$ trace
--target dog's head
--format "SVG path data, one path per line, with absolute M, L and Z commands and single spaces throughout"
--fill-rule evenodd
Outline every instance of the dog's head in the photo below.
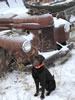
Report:
M 32 58 L 32 62 L 33 66 L 38 66 L 42 64 L 43 62 L 44 64 L 45 58 L 41 55 L 37 55 Z

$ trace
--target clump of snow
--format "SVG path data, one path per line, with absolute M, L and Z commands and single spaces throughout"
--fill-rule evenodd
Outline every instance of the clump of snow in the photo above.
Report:
M 24 35 L 21 36 L 23 37 L 29 41 L 33 40 L 34 36 L 30 31 L 30 34 L 26 36 Z
M 19 7 L 25 6 L 24 5 L 22 0 L 8 0 L 8 2 L 10 6 L 10 8 Z
M 46 52 L 38 52 L 39 54 L 45 57 L 45 59 L 47 59 L 52 56 L 59 52 L 58 50 L 54 50 L 56 51 Z
M 75 22 L 75 16 L 73 15 L 71 15 L 70 20 L 70 22 Z
M 19 14 L 25 13 L 29 10 L 25 8 L 27 7 L 25 7 L 22 0 L 8 0 L 8 2 L 10 6 L 9 8 L 5 2 L 0 2 L 0 14 L 6 14 L 10 13 Z
M 0 31 L 0 36 L 4 35 L 9 32 L 11 32 L 11 30 L 3 30 L 5 31 Z
M 70 49 L 66 46 L 63 46 L 60 50 L 60 51 L 64 51 L 64 52 Z
M 55 27 L 58 27 L 62 24 L 71 24 L 69 22 L 61 18 L 57 19 L 58 18 L 54 17 L 54 23 Z
M 66 32 L 70 32 L 70 25 L 72 24 L 68 23 L 64 25 L 64 31 Z
M 23 18 L 21 19 L 26 18 L 30 18 L 31 19 L 36 17 L 36 20 L 39 16 L 42 17 L 43 15 L 44 18 L 50 16 L 52 16 L 52 14 L 46 13 L 48 14 L 39 15 L 35 15 L 31 17 L 31 15 L 27 14 L 21 14 L 15 17 L 14 18 L 14 19 L 18 19 Z
M 13 18 L 15 19 L 21 19 L 30 17 L 31 16 L 25 13 L 19 15 L 15 17 Z
M 16 15 L 17 14 L 10 13 L 8 14 L 0 14 L 0 18 L 10 18 Z
M 9 8 L 8 5 L 7 6 L 5 1 L 2 2 L 0 2 L 0 12 L 3 11 L 4 11 L 4 10 Z
M 0 10 L 0 14 L 7 14 L 11 13 L 18 14 L 26 13 L 28 10 L 24 7 L 13 7 L 15 8 L 10 8 L 6 9 L 6 8 L 2 10 Z

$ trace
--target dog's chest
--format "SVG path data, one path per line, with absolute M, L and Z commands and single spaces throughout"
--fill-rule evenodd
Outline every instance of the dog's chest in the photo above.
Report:
M 45 77 L 44 70 L 38 70 L 34 69 L 32 71 L 34 77 L 35 75 L 35 78 L 39 79 L 43 79 Z

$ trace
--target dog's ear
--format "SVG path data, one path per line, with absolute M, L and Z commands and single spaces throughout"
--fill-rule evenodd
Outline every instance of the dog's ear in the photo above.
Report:
M 40 63 L 41 65 L 45 60 L 45 58 L 41 55 L 38 56 Z

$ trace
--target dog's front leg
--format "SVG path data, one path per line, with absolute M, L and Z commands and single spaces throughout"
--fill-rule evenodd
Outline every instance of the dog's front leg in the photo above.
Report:
M 45 98 L 44 97 L 45 89 L 45 80 L 42 84 L 42 88 L 41 99 Z
M 38 96 L 39 92 L 39 80 L 36 79 L 35 81 L 36 87 L 36 94 L 35 92 L 34 96 Z

